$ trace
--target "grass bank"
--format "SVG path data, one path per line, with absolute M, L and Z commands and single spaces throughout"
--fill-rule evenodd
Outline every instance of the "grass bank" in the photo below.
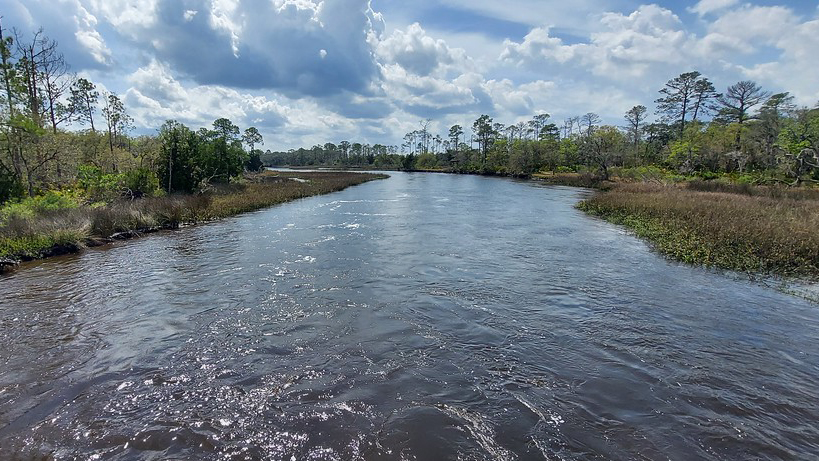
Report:
M 605 191 L 599 191 L 591 198 L 577 205 L 581 210 L 629 228 L 639 236 L 650 241 L 658 251 L 674 259 L 688 263 L 746 272 L 792 276 L 819 277 L 819 191 L 812 189 L 792 189 L 776 187 L 756 187 L 718 183 L 707 181 L 692 181 L 685 183 L 668 185 L 651 183 L 619 183 Z
M 10 212 L 0 216 L 0 263 L 0 270 L 12 266 L 14 261 L 25 261 L 78 251 L 83 247 L 97 245 L 120 239 L 125 239 L 162 229 L 172 229 L 184 225 L 209 221 L 263 208 L 304 197 L 329 193 L 386 176 L 374 174 L 335 172 L 267 172 L 249 177 L 244 182 L 222 186 L 198 195 L 179 195 L 118 201 L 102 206 L 79 206 L 25 213 Z

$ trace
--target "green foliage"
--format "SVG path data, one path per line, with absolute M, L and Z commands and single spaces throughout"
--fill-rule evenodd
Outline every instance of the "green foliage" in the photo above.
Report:
M 123 179 L 125 191 L 128 196 L 132 198 L 137 198 L 154 195 L 159 189 L 159 179 L 155 173 L 146 168 L 140 168 L 123 173 Z
M 254 149 L 249 155 L 246 161 L 244 166 L 246 171 L 253 172 L 259 172 L 264 168 L 264 164 L 261 159 L 260 155 L 260 151 Z
M 418 169 L 433 169 L 438 166 L 436 156 L 430 153 L 425 153 L 418 155 L 418 156 L 415 162 L 415 167 Z
M 10 200 L 21 198 L 25 194 L 25 190 L 21 182 L 17 180 L 14 176 L 0 169 L 0 205 Z
M 78 179 L 78 184 L 84 190 L 86 195 L 91 202 L 109 202 L 121 196 L 123 191 L 124 181 L 124 174 L 106 174 L 98 167 L 89 165 L 79 166 Z
M 77 208 L 82 200 L 76 191 L 69 190 L 61 191 L 47 191 L 45 194 L 33 197 L 29 197 L 19 200 L 6 203 L 0 210 L 0 225 L 4 225 L 8 223 L 12 220 L 26 220 L 34 218 L 37 214 L 44 214 L 57 211 Z

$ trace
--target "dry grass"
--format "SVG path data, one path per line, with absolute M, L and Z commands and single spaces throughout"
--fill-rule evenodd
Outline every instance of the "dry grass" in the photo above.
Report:
M 698 187 L 638 183 L 618 185 L 610 191 L 600 193 L 579 205 L 581 209 L 632 229 L 640 236 L 649 239 L 659 251 L 671 257 L 685 262 L 751 272 L 774 273 L 784 275 L 819 275 L 819 201 L 812 198 L 813 191 L 783 192 L 757 189 L 746 192 L 717 192 L 694 190 Z
M 265 173 L 248 177 L 244 183 L 217 187 L 203 194 L 191 195 L 181 195 L 116 202 L 100 208 L 82 207 L 41 213 L 33 217 L 15 217 L 0 225 L 0 259 L 35 259 L 80 248 L 85 245 L 108 241 L 117 234 L 131 235 L 161 229 L 172 229 L 184 224 L 190 224 L 208 221 L 263 208 L 300 198 L 333 192 L 368 181 L 387 177 L 382 175 L 336 172 L 304 173 L 288 173 Z M 299 178 L 307 182 L 296 181 L 292 178 Z

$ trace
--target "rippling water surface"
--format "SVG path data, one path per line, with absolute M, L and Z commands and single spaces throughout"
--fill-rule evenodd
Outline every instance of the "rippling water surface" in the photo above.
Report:
M 819 452 L 819 307 L 733 276 L 667 262 L 621 229 L 573 210 L 584 191 L 483 177 L 393 173 L 392 178 L 218 222 L 33 264 L 0 281 L 0 459 L 180 459 L 387 460 L 416 459 L 679 460 L 816 459 Z

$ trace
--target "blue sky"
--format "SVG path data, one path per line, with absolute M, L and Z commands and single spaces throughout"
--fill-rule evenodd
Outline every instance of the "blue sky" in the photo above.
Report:
M 819 1 L 793 0 L 710 0 L 645 3 L 629 0 L 436 0 L 6 0 L 0 8 L 4 27 L 27 32 L 42 26 L 49 37 L 56 38 L 74 71 L 107 90 L 118 93 L 135 119 L 139 133 L 152 133 L 165 119 L 177 119 L 194 128 L 209 125 L 215 118 L 228 117 L 241 127 L 256 126 L 265 137 L 265 147 L 276 150 L 344 140 L 399 145 L 402 137 L 429 117 L 435 130 L 444 134 L 453 123 L 468 127 L 483 112 L 506 124 L 530 119 L 534 114 L 549 113 L 555 123 L 589 112 L 599 113 L 605 123 L 621 125 L 623 112 L 640 103 L 651 109 L 663 83 L 681 73 L 696 69 L 712 80 L 720 91 L 740 80 L 753 80 L 772 92 L 789 91 L 800 105 L 814 106 L 819 100 L 819 83 L 813 71 L 815 50 L 819 49 Z

